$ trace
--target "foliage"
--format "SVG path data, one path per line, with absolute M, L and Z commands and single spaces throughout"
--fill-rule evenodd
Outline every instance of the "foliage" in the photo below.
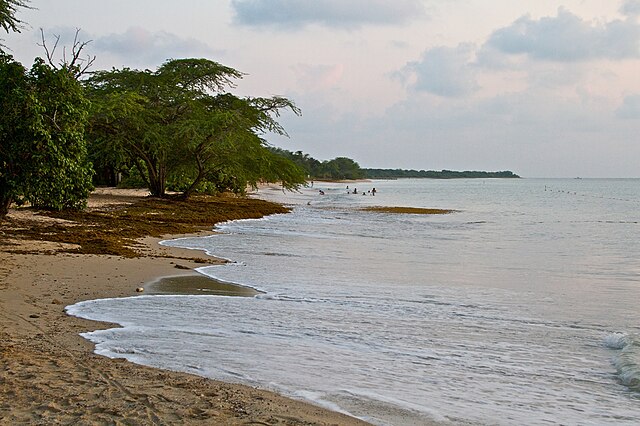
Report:
M 0 217 L 5 216 L 10 203 L 22 193 L 22 181 L 28 173 L 29 157 L 29 151 L 28 147 L 31 137 L 31 130 L 34 124 L 37 106 L 35 97 L 30 88 L 24 67 L 7 55 L 0 54 L 0 109 L 2 113 L 0 117 Z
M 363 169 L 366 178 L 373 179 L 418 178 L 446 179 L 465 178 L 519 178 L 519 176 L 510 171 L 487 172 L 485 171 L 454 171 L 448 170 L 436 171 L 392 169 Z
M 20 202 L 28 201 L 35 206 L 50 209 L 76 208 L 83 207 L 91 189 L 91 166 L 88 161 L 84 137 L 84 130 L 87 120 L 88 102 L 84 96 L 82 88 L 68 68 L 53 69 L 38 58 L 29 72 L 7 55 L 0 55 L 0 103 L 3 113 L 0 117 L 0 216 L 4 216 L 12 200 Z
M 14 32 L 19 32 L 22 22 L 15 17 L 15 15 L 19 7 L 27 7 L 27 2 L 22 0 L 0 0 L 0 28 L 4 29 L 5 32 L 13 31 Z
M 301 151 L 293 152 L 275 147 L 270 149 L 275 153 L 292 161 L 305 171 L 308 179 L 331 179 L 336 180 L 345 179 L 349 180 L 366 178 L 367 179 L 425 178 L 440 179 L 469 178 L 520 178 L 517 174 L 510 171 L 487 172 L 483 171 L 454 171 L 448 170 L 436 171 L 393 169 L 384 169 L 360 168 L 357 162 L 345 157 L 340 157 L 327 161 L 320 161 Z
M 262 179 L 280 178 L 285 187 L 294 188 L 304 182 L 304 174 L 293 164 L 273 157 L 261 135 L 267 132 L 287 135 L 276 119 L 282 109 L 288 109 L 299 115 L 299 110 L 287 98 L 240 98 L 222 91 L 234 86 L 233 80 L 243 77 L 241 73 L 233 69 L 205 59 L 182 59 L 167 61 L 155 71 L 124 69 L 98 72 L 86 82 L 94 105 L 90 129 L 92 151 L 100 164 L 110 163 L 116 168 L 127 162 L 136 167 L 154 196 L 163 196 L 168 185 L 183 192 L 186 198 L 193 192 L 230 190 L 243 193 L 247 185 L 255 185 Z M 283 168 L 284 172 L 274 171 L 275 166 Z
M 20 32 L 23 23 L 18 19 L 15 16 L 19 8 L 28 8 L 26 1 L 20 0 L 0 0 L 0 26 L 4 31 L 8 33 L 11 31 L 16 32 Z M 4 45 L 1 43 L 2 39 L 0 39 L 0 52 L 3 52 Z
M 359 179 L 365 177 L 357 162 L 349 158 L 343 157 L 338 157 L 334 159 L 322 162 L 311 157 L 301 151 L 293 152 L 278 148 L 271 148 L 272 152 L 280 156 L 290 160 L 303 169 L 306 174 L 308 179 L 324 179 L 341 180 L 345 179 L 350 180 Z
M 85 206 L 89 194 L 92 189 L 91 180 L 93 170 L 88 160 L 85 139 L 85 129 L 88 119 L 89 104 L 82 87 L 67 68 L 54 69 L 47 65 L 40 59 L 36 60 L 29 74 L 34 89 L 38 97 L 40 112 L 33 136 L 31 161 L 34 170 L 25 180 L 25 197 L 33 206 L 59 210 L 66 208 L 80 208 Z
M 337 157 L 337 158 L 322 163 L 321 173 L 320 178 L 344 179 L 353 180 L 362 178 L 364 175 L 357 162 L 349 158 L 343 157 Z

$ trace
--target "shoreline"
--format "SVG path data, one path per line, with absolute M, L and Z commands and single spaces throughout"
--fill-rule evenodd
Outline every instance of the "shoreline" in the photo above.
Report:
M 138 240 L 143 257 L 130 258 L 112 255 L 74 254 L 55 252 L 61 243 L 34 241 L 30 251 L 22 250 L 20 245 L 2 248 L 0 256 L 0 424 L 92 424 L 96 423 L 157 424 L 191 424 L 346 425 L 365 425 L 369 423 L 303 401 L 291 399 L 266 390 L 208 379 L 190 374 L 158 369 L 96 355 L 94 346 L 79 333 L 114 327 L 119 325 L 86 320 L 68 315 L 64 307 L 86 300 L 135 296 L 137 288 L 164 277 L 183 277 L 199 273 L 193 269 L 204 265 L 192 256 L 195 251 L 159 245 L 159 241 L 177 238 L 186 235 L 166 235 L 161 237 L 147 237 Z M 223 264 L 224 260 L 209 258 L 209 264 Z M 213 233 L 205 230 L 194 235 L 205 235 Z

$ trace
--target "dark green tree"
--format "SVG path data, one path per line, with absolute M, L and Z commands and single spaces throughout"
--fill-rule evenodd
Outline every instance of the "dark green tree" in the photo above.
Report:
M 27 8 L 27 1 L 19 0 L 0 0 L 0 26 L 4 31 L 8 33 L 10 31 L 16 32 L 20 32 L 22 22 L 15 17 L 17 11 L 19 7 Z
M 9 55 L 0 54 L 0 109 L 2 113 L 0 117 L 0 217 L 5 216 L 12 201 L 22 194 L 22 184 L 29 168 L 31 150 L 29 146 L 32 139 L 32 129 L 36 121 L 37 111 L 37 101 L 29 84 L 24 67 Z
M 64 67 L 56 69 L 44 63 L 39 57 L 28 72 L 8 55 L 0 55 L 0 106 L 3 112 L 0 116 L 0 216 L 5 216 L 12 201 L 28 201 L 34 206 L 51 209 L 80 208 L 84 206 L 91 189 L 92 168 L 87 159 L 84 131 L 88 116 L 88 102 L 83 93 L 83 88 L 74 77 L 74 70 Z
M 88 159 L 85 138 L 85 130 L 88 120 L 89 102 L 85 96 L 83 87 L 75 78 L 76 70 L 65 67 L 54 69 L 38 58 L 29 72 L 29 78 L 38 100 L 38 115 L 33 132 L 31 164 L 32 171 L 24 180 L 25 189 L 24 198 L 34 206 L 59 210 L 66 208 L 83 208 L 92 188 L 91 179 L 94 171 Z
M 350 180 L 362 178 L 364 175 L 357 162 L 347 157 L 338 157 L 336 158 L 322 163 L 320 174 L 322 178 L 339 179 L 346 179 Z
M 259 136 L 267 132 L 286 134 L 276 119 L 282 109 L 289 109 L 296 113 L 300 111 L 287 98 L 239 98 L 224 91 L 234 86 L 234 80 L 242 77 L 242 73 L 206 59 L 169 60 L 155 71 L 126 69 L 98 72 L 87 81 L 94 105 L 91 122 L 92 152 L 125 152 L 135 163 L 153 195 L 163 197 L 168 183 L 176 182 L 186 197 L 207 183 L 218 188 L 222 186 L 236 190 L 246 184 L 254 184 L 266 175 L 274 176 L 269 169 L 271 153 L 266 149 L 266 142 Z M 282 175 L 287 178 L 284 186 L 294 186 L 303 183 L 304 175 L 292 164 L 286 164 L 292 169 Z

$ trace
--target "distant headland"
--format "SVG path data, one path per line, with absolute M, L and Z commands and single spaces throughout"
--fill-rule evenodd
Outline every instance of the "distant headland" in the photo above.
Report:
M 439 171 L 425 170 L 384 169 L 378 169 L 364 168 L 363 171 L 366 178 L 373 179 L 387 179 L 410 178 L 450 179 L 469 178 L 519 178 L 521 177 L 511 171 L 499 171 L 495 172 L 479 171 L 459 171 L 443 170 Z
M 361 168 L 359 164 L 351 158 L 343 157 L 338 157 L 331 160 L 320 161 L 301 151 L 293 152 L 275 147 L 269 147 L 272 152 L 291 161 L 303 170 L 309 180 L 342 180 L 420 178 L 443 179 L 476 178 L 518 178 L 521 177 L 511 171 L 499 171 L 495 172 L 479 171 L 456 171 L 446 170 L 436 171 L 392 169 Z

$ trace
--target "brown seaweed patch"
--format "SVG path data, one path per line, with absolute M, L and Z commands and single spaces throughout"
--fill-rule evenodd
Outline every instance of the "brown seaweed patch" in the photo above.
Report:
M 361 208 L 360 210 L 365 211 L 378 212 L 383 213 L 406 214 L 438 215 L 445 214 L 449 214 L 455 212 L 455 210 L 447 209 L 420 208 L 408 207 L 397 207 L 375 206 Z
M 101 209 L 56 212 L 36 211 L 40 215 L 62 220 L 48 221 L 36 220 L 20 217 L 7 217 L 0 223 L 0 247 L 13 240 L 29 240 L 59 244 L 58 252 L 116 255 L 126 257 L 142 256 L 136 239 L 149 236 L 156 237 L 167 235 L 185 234 L 211 229 L 215 224 L 231 220 L 257 218 L 272 214 L 286 213 L 291 210 L 278 204 L 256 199 L 201 196 L 185 201 L 173 198 L 142 198 L 132 204 L 105 207 Z

